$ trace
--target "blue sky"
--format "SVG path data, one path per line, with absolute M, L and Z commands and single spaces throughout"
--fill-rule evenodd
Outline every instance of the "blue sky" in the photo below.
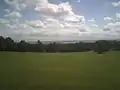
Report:
M 5 36 L 9 36 L 15 39 L 22 40 L 20 39 L 31 40 L 38 40 L 36 39 L 45 40 L 82 40 L 105 39 L 119 39 L 120 37 L 120 0 L 33 0 L 1 0 L 0 3 L 0 35 Z

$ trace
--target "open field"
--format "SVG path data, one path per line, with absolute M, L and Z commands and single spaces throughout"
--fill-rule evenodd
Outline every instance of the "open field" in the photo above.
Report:
M 72 53 L 23 53 L 5 52 L 1 52 L 0 55 L 0 90 L 120 90 L 120 52 L 111 52 L 100 55 L 93 52 Z

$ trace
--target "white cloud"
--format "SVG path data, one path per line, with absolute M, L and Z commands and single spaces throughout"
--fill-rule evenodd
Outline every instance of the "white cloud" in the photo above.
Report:
M 77 15 L 77 14 L 73 12 L 72 7 L 69 2 L 62 2 L 59 4 L 54 4 L 47 1 L 49 0 L 4 0 L 9 6 L 10 4 L 10 9 L 3 10 L 7 13 L 5 16 L 6 17 L 11 19 L 7 22 L 3 22 L 2 20 L 2 23 L 5 23 L 7 27 L 7 28 L 11 29 L 7 32 L 10 32 L 12 36 L 16 36 L 16 38 L 31 39 L 44 39 L 51 40 L 49 39 L 55 40 L 58 36 L 58 39 L 81 39 L 80 36 L 83 36 L 92 35 L 88 37 L 90 38 L 97 37 L 101 37 L 103 36 L 103 32 L 101 32 L 99 25 L 95 24 L 95 20 L 93 17 L 90 21 L 89 19 L 88 22 L 91 22 L 91 26 L 88 26 L 86 23 L 85 17 L 82 15 Z M 20 11 L 25 9 L 26 7 L 35 9 L 40 15 L 41 20 L 31 20 L 27 21 L 19 22 L 19 20 L 22 16 L 20 12 Z M 76 0 L 79 2 L 80 2 L 80 0 Z M 106 27 L 110 27 L 109 25 Z M 15 23 L 18 22 L 20 23 Z M 11 22 L 13 23 L 10 23 Z
M 85 20 L 84 16 L 77 15 L 72 11 L 72 7 L 71 6 L 68 2 L 64 2 L 60 4 L 56 5 L 58 4 L 53 4 L 48 2 L 48 0 L 35 0 L 33 3 L 31 0 L 27 0 L 24 6 L 23 4 L 22 6 L 26 8 L 28 6 L 32 5 L 32 6 L 36 6 L 35 10 L 39 12 L 40 12 L 40 13 L 44 19 L 41 21 L 42 20 L 37 20 L 27 21 L 22 24 L 16 24 L 15 22 L 12 24 L 7 24 L 6 26 L 9 28 L 13 29 L 17 29 L 18 30 L 14 33 L 26 34 L 27 33 L 33 33 L 33 35 L 35 35 L 34 33 L 36 32 L 40 34 L 41 35 L 53 35 L 53 36 L 57 34 L 60 35 L 77 35 L 79 27 L 81 30 L 81 28 L 84 29 L 83 26 L 80 25 L 85 24 Z M 10 14 L 10 12 L 5 15 L 5 17 L 8 17 L 14 19 L 11 21 L 16 20 L 19 22 L 18 20 L 23 16 L 19 13 L 21 12 L 16 11 L 12 11 Z M 9 1 L 7 0 L 7 4 L 12 5 L 13 5 L 16 10 L 20 10 L 20 5 L 18 4 L 17 4 L 19 0 L 18 1 L 12 0 L 14 1 Z M 25 27 L 27 28 L 23 31 L 24 30 L 20 27 Z M 36 5 L 33 5 L 34 3 Z M 16 2 L 16 6 L 15 4 Z M 42 29 L 39 29 L 40 28 Z M 29 30 L 31 31 L 28 31 Z
M 104 24 L 104 29 L 107 30 L 109 29 L 109 31 L 117 32 L 120 31 L 120 22 L 116 22 L 114 23 L 109 23 L 105 25 Z
M 12 24 L 14 25 L 8 24 L 6 24 L 6 27 L 13 29 L 18 29 L 17 26 L 18 25 Z
M 85 19 L 85 17 L 81 15 L 77 15 L 73 12 L 72 7 L 68 2 L 63 2 L 59 4 L 53 4 L 48 2 L 48 0 L 11 0 L 5 0 L 5 1 L 10 7 L 9 11 L 7 10 L 5 10 L 6 13 L 5 18 L 9 18 L 8 20 L 13 23 L 8 23 L 7 22 L 6 27 L 10 29 L 9 31 L 12 36 L 16 36 L 16 38 L 20 38 L 21 37 L 25 39 L 27 38 L 28 39 L 36 37 L 37 34 L 37 39 L 40 38 L 44 37 L 48 37 L 49 40 L 52 37 L 54 37 L 53 39 L 57 39 L 54 36 L 62 37 L 63 36 L 69 39 L 68 37 L 78 36 L 79 34 L 79 30 L 82 32 L 86 32 Z M 39 12 L 42 17 L 41 18 L 43 19 L 39 20 L 31 20 L 23 22 L 19 22 L 19 20 L 22 16 L 20 12 L 20 10 L 24 10 L 27 7 L 34 8 L 35 6 L 35 11 Z M 19 23 L 16 23 L 17 22 Z
M 11 23 L 12 24 L 8 25 L 7 24 L 8 28 L 12 28 L 13 27 L 14 29 L 15 26 L 13 25 L 17 23 L 18 24 L 20 19 L 22 16 L 21 12 L 20 11 L 25 9 L 27 6 L 24 2 L 24 0 L 4 0 L 4 1 L 7 5 L 8 3 L 9 9 L 7 9 L 3 10 L 7 13 L 4 15 L 4 18 L 7 18 Z
M 83 16 L 76 15 L 72 10 L 72 9 L 71 5 L 67 2 L 63 2 L 57 5 L 58 4 L 54 4 L 48 3 L 48 1 L 47 0 L 43 1 L 42 0 L 38 0 L 38 4 L 37 2 L 35 10 L 39 12 L 41 13 L 39 14 L 42 14 L 45 18 L 45 16 L 51 18 L 56 18 L 54 19 L 58 18 L 59 19 L 68 20 L 69 18 L 69 22 L 71 19 L 72 22 L 77 21 L 82 22 L 80 21 L 85 20 Z
M 49 19 L 45 21 L 44 22 L 44 23 L 46 27 L 46 28 L 51 29 L 49 28 L 54 29 L 59 29 L 64 28 L 64 25 L 63 24 L 58 21 L 60 20 L 51 20 L 53 19 L 49 20 Z
M 24 0 L 4 0 L 5 3 L 9 5 L 9 6 L 15 10 L 20 11 L 20 10 L 24 10 L 27 6 L 23 1 Z
M 24 39 L 28 39 L 28 40 L 32 39 L 36 38 L 34 39 L 53 40 L 57 40 L 57 39 L 61 40 L 65 40 L 66 38 L 66 40 L 79 39 L 77 40 L 81 39 L 80 37 L 82 36 L 86 38 L 87 36 L 85 35 L 89 35 L 90 37 L 88 38 L 92 39 L 96 38 L 96 39 L 108 37 L 105 35 L 109 35 L 109 39 L 112 35 L 114 36 L 118 34 L 115 34 L 115 31 L 116 30 L 116 33 L 118 30 L 115 29 L 115 30 L 114 31 L 114 32 L 106 32 L 107 30 L 110 31 L 112 27 L 113 29 L 118 26 L 120 25 L 120 22 L 106 24 L 108 25 L 105 26 L 109 27 L 109 30 L 104 28 L 103 31 L 105 32 L 102 32 L 102 28 L 101 30 L 98 26 L 94 25 L 91 27 L 89 27 L 85 25 L 84 24 L 79 26 L 80 25 L 73 26 L 76 24 L 65 23 L 70 25 L 68 27 L 65 25 L 60 23 L 59 21 L 50 19 L 48 21 L 46 20 L 47 23 L 44 22 L 46 27 L 47 28 L 41 27 L 40 26 L 40 22 L 42 21 L 29 21 L 28 23 L 26 22 L 22 24 L 17 24 L 19 25 L 15 24 L 11 25 L 12 24 L 8 24 L 8 27 L 12 29 L 12 31 L 10 31 L 13 36 L 17 35 L 17 39 L 20 34 L 19 40 L 20 38 L 21 40 L 20 36 L 21 37 Z M 63 25 L 63 28 L 60 27 L 60 25 Z M 50 21 L 51 23 L 48 22 Z M 31 25 L 32 23 L 32 27 Z
M 74 23 L 85 24 L 85 20 L 84 16 L 81 16 L 73 14 L 72 15 L 68 15 L 64 17 L 63 18 L 65 22 Z
M 93 24 L 90 26 L 97 27 L 99 26 L 97 24 Z
M 47 1 L 49 0 L 24 0 L 25 3 L 29 6 L 36 6 L 36 4 L 41 4 L 42 5 L 49 2 Z
M 44 28 L 44 24 L 39 20 L 35 20 L 33 21 L 26 21 L 26 24 L 34 28 Z
M 120 19 L 120 13 L 116 13 L 117 20 L 118 19 Z
M 113 20 L 113 18 L 109 17 L 104 17 L 104 20 Z
M 114 23 L 108 23 L 107 26 L 109 27 L 113 27 L 120 26 L 120 22 L 116 22 Z
M 59 22 L 59 20 L 52 18 L 46 18 L 45 21 L 51 23 L 52 22 L 56 22 L 54 23 Z
M 19 4 L 19 0 L 11 0 L 13 1 L 9 0 L 4 0 L 4 2 L 12 7 L 16 10 L 20 10 Z
M 114 2 L 111 4 L 115 7 L 116 7 L 120 6 L 120 1 L 116 2 Z
M 27 5 L 23 3 L 19 5 L 20 9 L 23 10 L 27 7 Z
M 90 19 L 92 20 L 88 20 L 88 22 L 91 22 L 95 23 L 96 22 L 94 18 Z
M 63 2 L 59 4 L 54 4 L 50 3 L 46 0 L 45 1 L 39 0 L 38 1 L 38 2 L 35 9 L 36 11 L 41 12 L 39 13 L 43 15 L 42 16 L 46 18 L 46 20 L 50 18 L 52 18 L 52 19 L 57 21 L 55 25 L 55 23 L 53 24 L 52 25 L 50 24 L 47 26 L 51 27 L 51 26 L 55 28 L 58 27 L 67 28 L 65 27 L 70 28 L 77 28 L 81 26 L 83 24 L 85 24 L 85 20 L 84 16 L 78 15 L 75 14 L 72 10 L 72 9 L 71 5 L 67 2 Z M 53 23 L 53 21 L 51 22 Z
M 39 12 L 41 13 L 39 14 L 43 14 L 41 15 L 45 18 L 44 23 L 47 28 L 45 29 L 47 29 L 52 29 L 52 32 L 54 32 L 58 31 L 57 32 L 62 34 L 64 33 L 69 34 L 71 31 L 78 33 L 78 29 L 82 29 L 86 30 L 84 23 L 85 25 L 85 17 L 80 15 L 76 15 L 72 10 L 72 9 L 71 5 L 67 2 L 63 2 L 59 4 L 53 4 L 48 2 L 48 0 L 42 1 L 43 0 L 38 0 L 35 10 Z M 51 31 L 49 30 L 49 34 Z M 70 32 L 66 32 L 66 30 L 68 31 Z M 72 31 L 74 30 L 75 30 L 77 31 Z M 83 27 L 84 24 L 84 29 Z M 52 33 L 54 34 L 56 33 Z
M 0 19 L 0 24 L 9 24 L 11 22 L 9 20 L 5 19 Z
M 46 16 L 59 17 L 66 15 L 67 15 L 72 12 L 72 10 L 71 5 L 67 2 L 63 3 L 62 3 L 58 5 L 49 3 L 38 3 L 36 6 L 35 10 L 40 12 L 42 14 Z
M 14 12 L 9 13 L 5 15 L 4 16 L 4 17 L 15 18 L 21 18 L 22 16 L 20 12 L 12 11 Z

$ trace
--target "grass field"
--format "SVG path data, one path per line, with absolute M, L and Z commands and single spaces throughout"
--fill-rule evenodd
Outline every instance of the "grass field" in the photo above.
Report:
M 0 90 L 120 90 L 120 52 L 111 52 L 100 55 L 93 52 L 73 53 L 23 53 L 3 52 L 1 52 L 0 55 Z

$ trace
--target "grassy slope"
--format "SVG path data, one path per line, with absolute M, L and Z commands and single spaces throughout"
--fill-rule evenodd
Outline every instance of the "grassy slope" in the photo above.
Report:
M 78 53 L 58 53 L 52 54 L 48 53 L 43 54 L 37 53 L 19 53 L 1 52 L 0 55 L 0 90 L 120 90 L 120 52 L 112 52 L 101 55 L 96 54 L 92 52 Z

